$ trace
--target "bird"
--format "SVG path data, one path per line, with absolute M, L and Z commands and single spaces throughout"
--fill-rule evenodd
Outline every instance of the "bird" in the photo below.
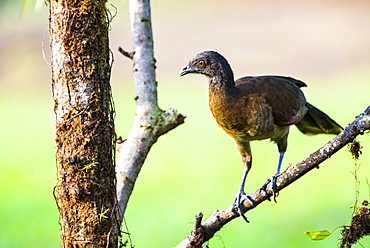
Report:
M 271 75 L 263 76 L 247 76 L 234 80 L 234 73 L 227 60 L 219 53 L 215 51 L 205 51 L 198 54 L 184 67 L 180 71 L 180 76 L 191 74 L 198 74 L 205 75 L 209 81 L 208 92 L 209 107 L 211 112 L 220 128 L 235 140 L 236 147 L 240 154 L 244 168 L 241 182 L 234 200 L 233 205 L 244 219 L 249 222 L 241 208 L 243 201 L 247 199 L 253 203 L 252 199 L 247 196 L 244 189 L 247 176 L 252 166 L 251 141 L 269 139 L 278 146 L 278 160 L 275 174 L 262 186 L 266 191 L 266 185 L 271 182 L 275 203 L 278 191 L 276 180 L 280 172 L 284 155 L 287 149 L 287 142 L 290 126 L 294 125 L 303 133 L 307 135 L 326 134 L 339 134 L 343 129 L 340 125 L 323 112 L 306 101 L 305 97 L 300 88 L 308 86 L 303 82 L 292 77 Z

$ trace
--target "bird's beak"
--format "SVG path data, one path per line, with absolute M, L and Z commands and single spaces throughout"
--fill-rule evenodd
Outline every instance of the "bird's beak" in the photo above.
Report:
M 188 65 L 186 66 L 180 70 L 180 76 L 183 76 L 190 73 L 194 73 L 197 71 L 194 69 L 189 65 Z

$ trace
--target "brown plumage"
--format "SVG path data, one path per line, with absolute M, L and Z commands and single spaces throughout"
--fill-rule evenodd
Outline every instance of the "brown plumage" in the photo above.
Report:
M 299 87 L 306 87 L 306 84 L 290 77 L 274 76 L 244 77 L 234 81 L 233 71 L 225 58 L 217 52 L 211 51 L 206 51 L 197 55 L 180 72 L 181 76 L 191 73 L 203 74 L 209 78 L 209 107 L 219 126 L 235 140 L 236 146 L 241 155 L 244 167 L 243 178 L 234 203 L 245 220 L 247 220 L 240 208 L 241 203 L 246 197 L 244 190 L 245 179 L 252 165 L 252 157 L 250 147 L 250 141 L 257 140 L 270 139 L 278 145 L 279 155 L 277 170 L 271 181 L 275 199 L 277 191 L 276 178 L 279 173 L 283 157 L 287 147 L 287 139 L 290 125 L 295 124 L 301 132 L 309 135 L 322 134 L 337 134 L 344 129 L 324 113 L 307 102 L 303 93 Z

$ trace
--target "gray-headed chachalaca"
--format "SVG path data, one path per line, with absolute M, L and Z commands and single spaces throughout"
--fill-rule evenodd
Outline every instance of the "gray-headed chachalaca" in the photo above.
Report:
M 195 56 L 180 72 L 181 76 L 191 73 L 203 74 L 209 78 L 209 107 L 219 126 L 234 139 L 243 161 L 244 171 L 240 186 L 233 204 L 237 207 L 240 214 L 247 221 L 240 207 L 246 197 L 244 186 L 247 175 L 252 165 L 252 159 L 250 141 L 257 140 L 269 139 L 277 144 L 279 153 L 276 173 L 271 179 L 274 201 L 278 190 L 276 183 L 276 179 L 279 174 L 284 154 L 287 148 L 287 139 L 290 126 L 295 124 L 299 130 L 307 135 L 324 134 L 338 134 L 344 129 L 324 113 L 306 101 L 305 96 L 299 87 L 306 87 L 305 83 L 290 77 L 274 76 L 243 77 L 235 81 L 232 69 L 226 59 L 218 53 L 213 51 L 205 51 Z

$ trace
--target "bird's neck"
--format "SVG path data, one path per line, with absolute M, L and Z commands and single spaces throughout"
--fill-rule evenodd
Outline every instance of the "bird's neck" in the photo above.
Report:
M 238 93 L 238 89 L 235 85 L 233 78 L 223 78 L 214 77 L 210 78 L 209 91 L 209 107 L 215 119 L 219 126 L 227 132 L 227 122 L 233 123 L 235 118 L 237 115 L 233 115 L 235 108 L 235 100 Z
M 237 89 L 235 86 L 235 82 L 232 75 L 233 74 L 226 76 L 225 75 L 221 76 L 214 76 L 209 79 L 209 105 L 213 114 L 214 111 L 223 112 L 222 108 L 228 108 L 227 106 L 233 102 L 232 100 L 237 93 Z
M 219 71 L 219 73 L 209 79 L 209 89 L 212 90 L 217 90 L 226 91 L 230 89 L 235 87 L 235 83 L 233 75 L 233 73 L 226 73 L 222 71 Z

